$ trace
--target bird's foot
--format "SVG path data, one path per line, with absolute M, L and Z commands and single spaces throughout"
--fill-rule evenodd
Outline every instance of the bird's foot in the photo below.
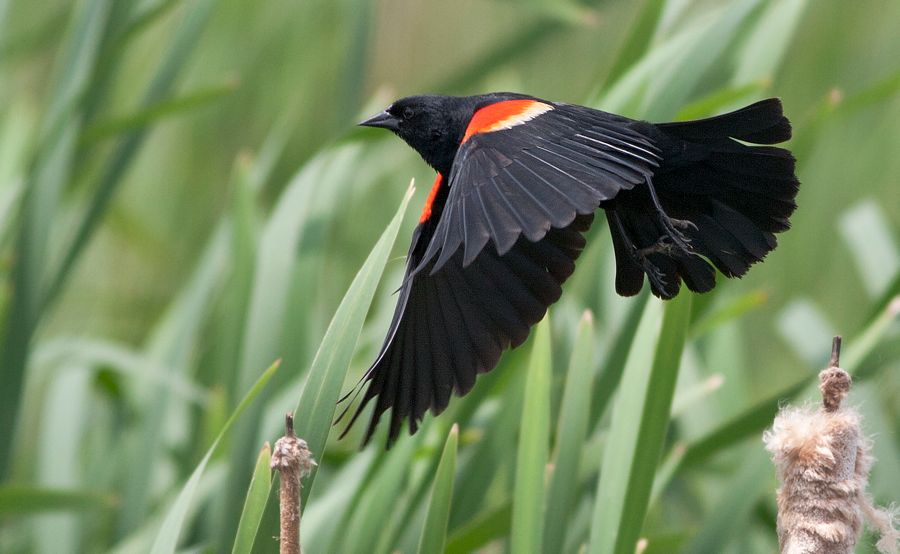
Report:
M 646 260 L 646 257 L 653 254 L 657 254 L 672 255 L 678 247 L 669 236 L 663 235 L 658 240 L 656 243 L 650 246 L 636 250 L 636 254 L 640 260 Z
M 696 225 L 692 222 L 688 220 L 681 220 L 671 218 L 663 212 L 658 212 L 659 217 L 659 221 L 663 228 L 665 234 L 660 240 L 660 242 L 667 238 L 670 242 L 671 246 L 676 247 L 686 253 L 692 253 L 691 240 L 680 230 L 697 229 Z
M 635 261 L 641 268 L 651 282 L 660 290 L 665 287 L 666 281 L 662 272 L 653 262 L 648 259 L 650 255 L 659 253 L 668 254 L 674 247 L 671 242 L 665 241 L 661 238 L 657 243 L 649 247 L 639 249 L 635 248 L 632 252 Z

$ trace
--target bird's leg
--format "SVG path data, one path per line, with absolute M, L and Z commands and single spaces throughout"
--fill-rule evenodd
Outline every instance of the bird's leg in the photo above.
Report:
M 696 230 L 697 226 L 692 222 L 688 220 L 680 220 L 669 217 L 663 209 L 651 180 L 648 175 L 646 182 L 652 202 L 656 211 L 658 220 L 665 232 L 665 236 L 661 238 L 659 243 L 650 248 L 658 247 L 662 248 L 663 239 L 667 238 L 671 240 L 668 247 L 670 253 L 672 247 L 676 246 L 686 253 L 691 253 L 692 249 L 690 243 L 690 239 L 683 234 L 680 229 L 686 230 L 692 228 Z
M 665 288 L 666 282 L 662 273 L 657 266 L 650 261 L 648 255 L 660 252 L 653 249 L 659 244 L 649 247 L 639 249 L 634 243 L 619 217 L 615 216 L 614 221 L 625 244 L 627 249 L 635 263 L 644 271 L 650 281 L 659 291 Z

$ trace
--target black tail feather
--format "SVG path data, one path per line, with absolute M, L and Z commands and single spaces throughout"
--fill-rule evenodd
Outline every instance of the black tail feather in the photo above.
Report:
M 769 98 L 755 103 L 733 112 L 705 119 L 681 122 L 658 124 L 657 127 L 666 134 L 690 142 L 701 142 L 725 138 L 733 138 L 756 144 L 775 144 L 787 141 L 791 138 L 791 126 L 789 121 L 784 115 L 781 101 L 777 98 Z
M 644 273 L 648 274 L 653 294 L 669 299 L 677 293 L 682 279 L 691 291 L 704 292 L 715 286 L 713 265 L 727 277 L 742 277 L 751 265 L 763 259 L 777 244 L 774 234 L 788 230 L 790 217 L 796 208 L 795 198 L 800 185 L 795 175 L 795 159 L 788 150 L 771 146 L 751 146 L 738 141 L 769 145 L 785 141 L 791 137 L 791 128 L 778 99 L 768 99 L 727 114 L 701 120 L 656 125 L 656 139 L 665 157 L 652 182 L 663 209 L 670 218 L 692 223 L 681 232 L 691 241 L 689 253 L 677 248 L 636 258 L 634 252 L 647 249 L 666 237 L 665 231 L 654 219 L 649 194 L 640 187 L 621 193 L 607 209 L 617 261 L 617 292 L 627 295 L 636 294 L 642 286 Z

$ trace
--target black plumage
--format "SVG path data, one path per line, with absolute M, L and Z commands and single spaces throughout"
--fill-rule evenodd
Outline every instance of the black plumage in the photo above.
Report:
M 571 276 L 597 209 L 605 210 L 617 263 L 615 288 L 623 296 L 638 294 L 647 276 L 653 294 L 666 299 L 678 294 L 682 281 L 692 291 L 705 292 L 715 287 L 715 267 L 727 277 L 739 277 L 776 247 L 775 234 L 788 229 L 798 185 L 791 153 L 771 145 L 790 139 L 790 126 L 777 99 L 765 100 L 731 113 L 698 121 L 654 124 L 586 108 L 509 92 L 469 97 L 421 96 L 402 99 L 362 125 L 389 128 L 418 151 L 439 174 L 413 239 L 394 317 L 377 359 L 360 381 L 367 387 L 347 429 L 374 399 L 374 411 L 364 439 L 369 441 L 382 414 L 391 409 L 388 444 L 398 438 L 404 419 L 413 434 L 426 411 L 442 412 L 453 394 L 464 395 L 474 386 L 477 375 L 495 367 L 503 351 L 520 345 L 562 292 L 562 284 Z

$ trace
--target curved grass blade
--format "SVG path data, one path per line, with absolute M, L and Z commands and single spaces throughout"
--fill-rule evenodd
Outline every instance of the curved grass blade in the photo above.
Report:
M 248 554 L 252 551 L 257 532 L 264 513 L 272 482 L 272 473 L 270 467 L 271 451 L 270 446 L 267 442 L 260 452 L 250 484 L 242 513 L 239 522 L 231 554 Z
M 588 553 L 633 553 L 644 519 L 669 419 L 671 404 L 690 317 L 691 295 L 679 295 L 664 306 L 658 301 L 648 302 L 629 355 L 626 368 L 614 409 L 595 504 Z
M 327 330 L 310 369 L 295 410 L 295 433 L 306 441 L 311 452 L 320 458 L 324 453 L 326 440 L 332 425 L 337 401 L 368 310 L 392 248 L 409 201 L 414 191 L 412 182 L 396 213 L 352 283 L 336 312 Z M 301 501 L 305 504 L 314 483 L 316 472 L 315 466 L 305 482 Z
M 280 365 L 280 361 L 275 361 L 260 377 L 247 393 L 220 431 L 218 435 L 185 484 L 174 503 L 169 509 L 157 534 L 151 549 L 151 554 L 158 554 L 175 553 L 178 541 L 189 507 L 202 475 L 209 461 L 222 439 L 239 416 L 263 389 Z
M 150 104 L 133 113 L 100 121 L 92 125 L 85 130 L 80 139 L 81 144 L 94 143 L 124 133 L 138 131 L 163 119 L 175 116 L 204 107 L 231 94 L 238 88 L 239 82 L 233 78 L 222 83 L 208 86 L 189 93 Z
M 692 339 L 705 335 L 729 321 L 736 319 L 766 303 L 771 295 L 764 290 L 756 289 L 726 301 L 719 306 L 715 306 L 699 317 L 691 326 L 690 332 Z
M 567 525 L 575 502 L 579 479 L 578 467 L 589 424 L 592 383 L 594 372 L 594 328 L 592 312 L 586 311 L 580 321 L 572 353 L 564 391 L 560 405 L 553 470 L 549 486 L 544 535 L 543 552 L 560 552 L 563 547 Z
M 158 386 L 169 394 L 202 407 L 209 399 L 210 393 L 180 373 L 170 372 L 164 362 L 115 342 L 81 337 L 61 337 L 42 341 L 34 351 L 32 361 L 32 372 L 42 371 L 67 362 L 74 362 L 89 367 L 100 367 L 133 380 L 141 386 Z M 53 379 L 52 375 L 40 378 Z
M 450 509 L 455 473 L 459 427 L 455 423 L 449 432 L 434 479 L 434 485 L 427 513 L 418 548 L 419 554 L 426 554 L 436 552 L 443 552 L 446 543 Z
M 525 387 L 516 465 L 510 546 L 512 552 L 527 554 L 541 552 L 543 536 L 543 524 L 545 501 L 545 470 L 548 458 L 551 378 L 551 354 L 549 317 L 545 317 L 537 327 Z
M 312 364 L 295 410 L 295 433 L 306 441 L 311 452 L 320 460 L 323 456 L 327 437 L 332 425 L 337 400 L 367 313 L 395 240 L 407 206 L 414 190 L 412 182 L 395 215 L 357 274 L 337 310 L 323 338 Z M 301 494 L 301 505 L 306 506 L 317 475 L 315 466 L 305 481 Z M 277 526 L 273 529 L 263 524 L 257 534 L 257 538 L 277 535 Z M 270 506 L 277 503 L 275 495 L 270 492 L 268 502 Z
M 359 148 L 350 145 L 343 147 L 329 148 L 305 164 L 280 194 L 277 203 L 261 231 L 254 252 L 253 266 L 243 268 L 247 272 L 240 319 L 234 337 L 239 358 L 229 370 L 233 372 L 233 388 L 243 390 L 253 382 L 255 369 L 269 359 L 285 356 L 290 364 L 291 359 L 284 338 L 285 329 L 296 328 L 296 320 L 289 320 L 289 301 L 297 256 L 289 254 L 297 252 L 309 228 L 314 212 L 322 207 L 322 183 L 330 183 L 325 192 L 348 181 L 349 169 L 359 164 Z M 231 460 L 222 525 L 229 529 L 236 527 L 247 484 L 246 479 L 252 472 L 254 460 L 249 454 L 257 449 L 262 410 L 252 409 L 236 428 L 231 443 Z M 261 169 L 274 162 L 264 150 L 260 157 Z M 263 174 L 250 174 L 250 184 L 263 182 Z M 273 132 L 276 145 L 282 132 L 277 127 Z M 277 535 L 277 526 L 268 535 Z

